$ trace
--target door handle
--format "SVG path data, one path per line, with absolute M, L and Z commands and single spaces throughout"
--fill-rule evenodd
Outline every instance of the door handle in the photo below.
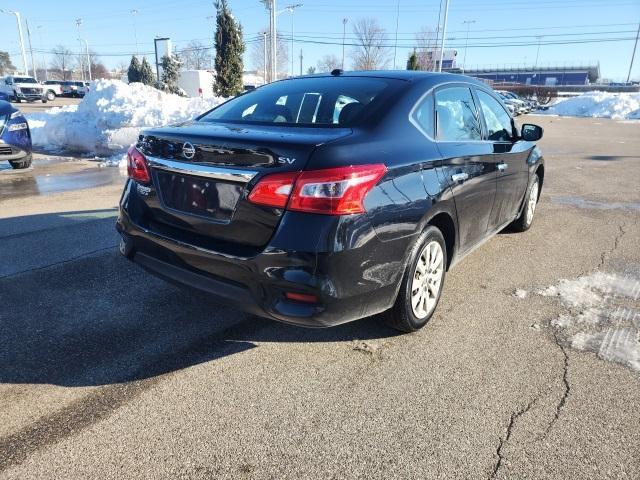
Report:
M 465 172 L 461 172 L 463 173 L 457 173 L 452 175 L 451 178 L 453 182 L 463 182 L 469 178 L 469 174 Z
M 501 164 L 497 164 L 497 166 L 498 170 L 502 172 L 506 170 L 508 166 L 506 163 L 499 163 Z

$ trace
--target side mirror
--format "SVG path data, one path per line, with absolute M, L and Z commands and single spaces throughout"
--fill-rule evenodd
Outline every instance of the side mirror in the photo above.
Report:
M 5 82 L 6 85 L 12 85 L 12 81 L 10 79 L 6 79 Z
M 521 131 L 521 138 L 526 141 L 537 141 L 541 139 L 543 135 L 543 128 L 539 126 L 532 124 L 523 124 Z

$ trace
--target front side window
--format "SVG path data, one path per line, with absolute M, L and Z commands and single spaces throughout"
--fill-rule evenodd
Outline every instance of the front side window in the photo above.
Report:
M 436 91 L 435 95 L 436 109 L 436 140 L 443 141 L 474 141 L 481 140 L 481 130 L 474 101 L 472 96 L 471 91 L 468 87 L 450 87 Z
M 513 136 L 513 131 L 511 119 L 509 115 L 499 102 L 486 92 L 479 90 L 477 92 L 487 128 L 487 139 L 493 141 L 510 141 Z
M 318 77 L 314 78 L 286 80 L 267 85 L 230 100 L 202 116 L 197 120 L 212 122 L 230 122 L 243 124 L 260 123 L 276 123 L 294 126 L 349 126 L 359 118 L 366 118 L 368 114 L 405 83 L 400 80 L 381 78 L 349 77 Z

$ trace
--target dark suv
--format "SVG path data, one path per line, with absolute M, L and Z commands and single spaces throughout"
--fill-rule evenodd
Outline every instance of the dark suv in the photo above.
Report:
M 196 289 L 255 314 L 285 322 L 310 326 L 329 326 L 384 312 L 389 323 L 404 332 L 422 327 L 432 315 L 441 294 L 446 270 L 481 242 L 507 226 L 522 232 L 530 227 L 544 177 L 543 157 L 534 142 L 542 136 L 542 128 L 528 124 L 518 129 L 496 93 L 482 83 L 465 76 L 402 71 L 344 73 L 338 70 L 326 75 L 297 78 L 276 82 L 239 96 L 187 123 L 144 131 L 128 154 L 128 179 L 121 201 L 117 229 L 122 234 L 121 253 L 147 270 L 167 280 Z

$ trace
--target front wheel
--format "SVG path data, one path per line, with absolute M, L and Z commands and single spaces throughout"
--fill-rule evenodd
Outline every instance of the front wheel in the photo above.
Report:
M 31 166 L 32 162 L 32 156 L 30 153 L 28 156 L 20 160 L 12 161 L 11 159 L 9 162 L 13 169 L 25 169 Z
M 439 301 L 444 284 L 447 258 L 446 245 L 441 232 L 436 227 L 430 226 L 419 236 L 412 250 L 410 257 L 410 262 L 404 274 L 396 301 L 393 307 L 385 313 L 385 320 L 388 325 L 403 332 L 412 332 L 424 327 L 433 314 Z
M 524 202 L 522 211 L 519 217 L 510 225 L 511 229 L 517 232 L 523 232 L 528 230 L 532 225 L 539 197 L 539 176 L 536 174 L 528 189 Z
M 56 97 L 55 93 L 53 91 L 49 90 L 46 94 L 46 100 L 50 101 L 54 101 Z

